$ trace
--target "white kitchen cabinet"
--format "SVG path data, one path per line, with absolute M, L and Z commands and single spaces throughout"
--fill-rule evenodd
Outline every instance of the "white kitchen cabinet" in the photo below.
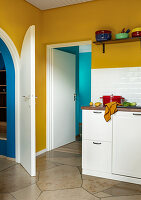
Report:
M 93 140 L 106 141 L 112 141 L 112 120 L 111 120 L 107 123 L 104 118 L 104 115 L 105 111 L 97 110 L 83 110 L 82 123 L 83 124 L 82 129 L 83 135 L 82 133 L 83 139 Z
M 90 141 L 92 140 L 83 140 L 82 146 L 83 145 L 82 163 L 83 169 L 92 170 L 103 172 L 111 173 L 111 142 L 92 141 Z
M 112 159 L 113 157 L 112 169 L 112 173 L 114 174 L 125 175 L 125 176 L 141 178 L 141 113 L 139 112 L 117 112 L 113 117 L 113 152 Z

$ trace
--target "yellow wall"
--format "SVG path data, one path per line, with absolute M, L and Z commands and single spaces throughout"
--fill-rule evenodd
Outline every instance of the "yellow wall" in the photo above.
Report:
M 15 44 L 20 55 L 23 40 L 25 33 L 29 26 L 35 24 L 36 26 L 36 96 L 38 96 L 36 104 L 36 131 L 37 151 L 39 151 L 46 148 L 46 76 L 46 44 L 50 44 L 68 42 L 87 40 L 95 40 L 95 31 L 101 29 L 111 29 L 115 35 L 125 27 L 130 28 L 141 26 L 141 11 L 140 13 L 141 4 L 141 0 L 120 0 L 116 1 L 112 0 L 95 0 L 91 2 L 60 8 L 44 11 L 40 11 L 23 0 L 1 0 L 0 5 L 0 27 L 6 31 Z M 100 46 L 93 45 L 92 68 L 115 67 L 141 66 L 141 55 L 140 42 L 135 42 L 137 43 L 110 45 L 106 46 L 106 53 L 102 55 L 102 47 Z
M 102 29 L 108 29 L 112 30 L 113 34 L 120 32 L 124 27 L 131 29 L 135 27 L 141 26 L 141 11 L 140 13 L 141 1 L 139 0 L 120 0 L 116 1 L 110 0 L 94 0 L 94 1 L 82 4 L 65 7 L 56 9 L 48 10 L 43 12 L 43 38 L 42 42 L 47 44 L 56 43 L 76 41 L 87 40 L 95 41 L 95 31 Z M 116 67 L 137 66 L 141 66 L 141 56 L 140 42 L 126 44 L 110 45 L 106 46 L 106 53 L 102 55 L 102 46 L 93 45 L 92 68 Z
M 3 0 L 5 1 L 0 0 L 0 26 L 10 37 L 13 41 L 18 50 L 18 51 L 20 55 L 23 40 L 26 32 L 30 25 L 36 25 L 36 96 L 38 96 L 38 98 L 36 101 L 36 131 L 37 151 L 39 151 L 46 148 L 46 138 L 45 134 L 46 130 L 45 117 L 46 119 L 45 108 L 45 68 L 43 64 L 42 66 L 42 57 L 41 59 L 43 48 L 41 42 L 41 33 L 42 27 L 41 29 L 42 14 L 40 10 L 32 6 L 23 0 Z

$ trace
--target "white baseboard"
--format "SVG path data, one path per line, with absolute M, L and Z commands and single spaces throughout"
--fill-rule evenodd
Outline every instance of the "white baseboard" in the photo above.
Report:
M 48 151 L 47 149 L 48 148 L 44 149 L 36 153 L 36 156 L 38 156 Z
M 91 170 L 83 169 L 82 170 L 82 174 L 86 175 L 99 177 L 104 178 L 115 180 L 120 181 L 126 182 L 130 183 L 139 184 L 141 185 L 141 179 L 137 178 L 130 177 L 118 175 L 110 173 L 100 172 Z

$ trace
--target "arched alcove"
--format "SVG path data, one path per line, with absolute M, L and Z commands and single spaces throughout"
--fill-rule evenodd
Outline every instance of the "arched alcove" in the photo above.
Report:
M 12 58 L 15 71 L 15 152 L 16 162 L 20 162 L 20 125 L 19 108 L 19 78 L 20 62 L 20 58 L 17 50 L 13 42 L 6 32 L 0 28 L 0 37 L 3 42 L 4 42 L 10 53 Z
M 6 126 L 7 128 L 6 132 L 7 132 L 6 136 L 7 140 L 6 141 L 2 141 L 0 142 L 4 142 L 6 147 L 5 146 L 6 151 L 4 155 L 11 158 L 15 158 L 15 72 L 13 60 L 11 55 L 6 45 L 3 41 L 4 40 L 0 39 L 0 52 L 3 59 L 0 60 L 3 61 L 2 66 L 0 64 L 0 69 L 3 70 L 4 70 L 5 68 L 6 72 L 1 71 L 1 79 L 4 75 L 6 80 L 5 81 L 6 85 L 4 90 L 6 91 L 6 94 L 0 94 L 0 98 L 2 99 L 6 99 L 5 106 L 7 107 L 3 108 L 0 108 L 0 113 L 2 113 L 2 115 L 6 115 L 6 120 L 5 120 L 7 125 Z M 2 88 L 2 87 L 0 88 L 1 90 Z M 1 121 L 1 123 L 0 126 L 2 123 Z

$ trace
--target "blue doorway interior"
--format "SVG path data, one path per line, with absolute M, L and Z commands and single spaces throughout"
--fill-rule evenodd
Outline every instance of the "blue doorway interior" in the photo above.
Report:
M 82 131 L 81 129 L 82 125 L 82 112 L 81 107 L 84 106 L 88 106 L 91 100 L 91 45 L 81 45 L 83 46 L 78 46 L 68 47 L 56 48 L 59 50 L 70 53 L 76 55 L 76 93 L 76 100 L 75 119 L 75 131 L 76 137 L 80 136 Z
M 15 72 L 14 65 L 11 54 L 10 53 L 7 47 L 3 41 L 4 40 L 0 39 L 0 75 L 1 80 L 4 79 L 3 76 L 5 76 L 5 82 L 6 83 L 1 84 L 0 87 L 0 103 L 4 105 L 0 105 L 0 155 L 7 156 L 5 157 L 15 158 Z M 2 124 L 6 124 L 5 127 L 2 128 Z M 5 99 L 5 102 L 2 100 Z M 5 136 L 4 134 L 5 132 Z

